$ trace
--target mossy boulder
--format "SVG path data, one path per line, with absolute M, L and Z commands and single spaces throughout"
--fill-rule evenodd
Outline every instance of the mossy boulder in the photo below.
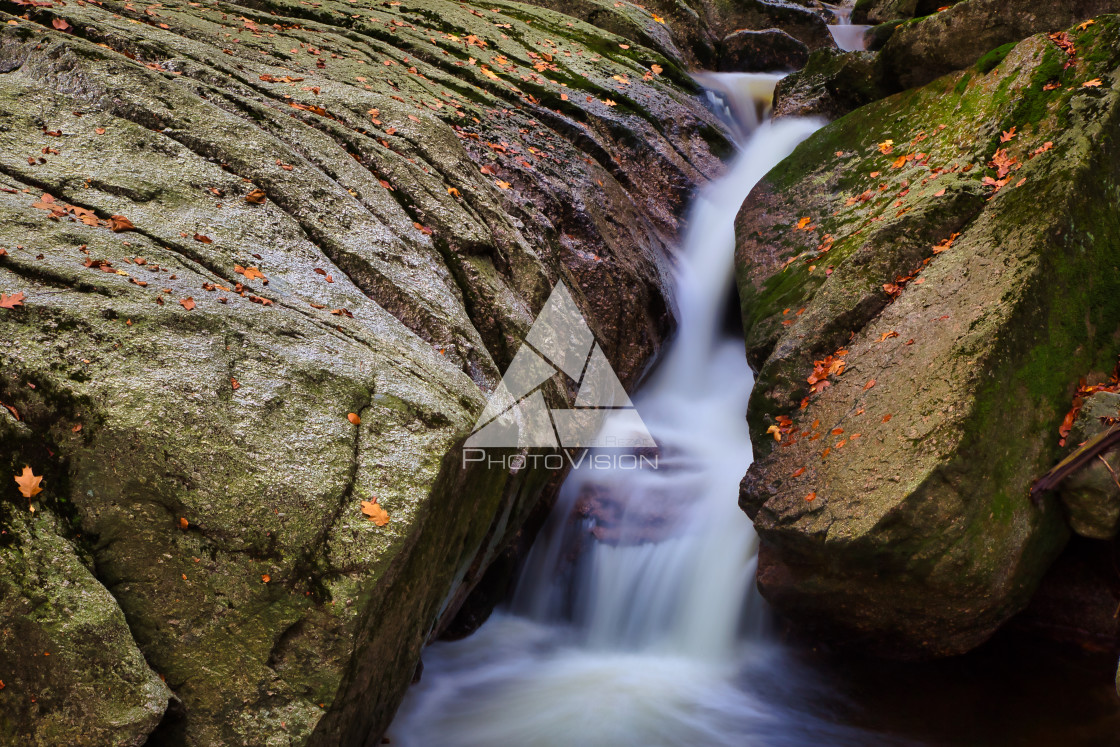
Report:
M 80 638 L 26 678 L 39 677 L 39 706 L 1 671 L 0 726 L 33 714 L 57 736 L 118 721 L 122 743 L 151 742 L 187 745 L 328 745 L 376 742 L 412 678 L 423 644 L 446 627 L 489 564 L 555 488 L 558 476 L 541 470 L 464 469 L 459 449 L 554 284 L 565 282 L 622 381 L 631 386 L 669 332 L 667 247 L 694 186 L 716 171 L 729 143 L 675 58 L 551 10 L 509 2 L 338 2 L 168 3 L 146 7 L 108 0 L 102 3 L 27 6 L 0 19 L 0 293 L 24 295 L 22 304 L 0 309 L 0 466 L 1 530 L 37 547 L 21 559 L 0 554 L 7 577 L 58 558 L 81 597 L 49 587 L 59 602 L 39 609 L 44 636 L 72 629 Z M 95 645 L 104 634 L 118 668 L 89 673 L 70 655 Z M 10 477 L 26 464 L 45 479 L 34 516 Z M 36 599 L 32 584 L 12 581 L 1 627 L 22 625 L 21 599 Z M 575 395 L 571 387 L 549 385 L 546 396 L 558 406 Z M 379 526 L 362 511 L 375 501 L 390 518 Z M 115 677 L 129 685 L 92 691 Z
M 1113 449 L 1068 477 L 1059 487 L 1060 498 L 1068 510 L 1071 528 L 1080 535 L 1095 539 L 1112 539 L 1120 528 L 1120 478 L 1116 475 L 1120 465 L 1120 454 Z M 1098 392 L 1086 398 L 1066 440 L 1073 447 L 1116 427 L 1120 419 L 1120 394 L 1109 392 Z
M 893 32 L 881 51 L 881 61 L 884 79 L 890 81 L 895 91 L 922 85 L 950 72 L 970 66 L 988 52 L 1008 43 L 1017 42 L 1035 33 L 1059 31 L 1100 14 L 1120 11 L 1120 4 L 1114 0 L 1062 0 L 1058 2 L 1040 3 L 1029 0 L 964 0 L 944 11 L 921 17 L 901 25 Z
M 1120 224 L 1114 206 L 1120 191 L 1120 19 L 1104 15 L 1089 26 L 1068 31 L 1079 52 L 1072 59 L 1043 34 L 1023 41 L 986 74 L 974 68 L 866 106 L 821 129 L 760 182 L 737 217 L 737 277 L 750 363 L 758 373 L 748 418 L 757 459 L 742 482 L 741 501 L 761 536 L 759 587 L 778 610 L 827 638 L 892 656 L 929 656 L 959 653 L 979 644 L 1024 605 L 1069 534 L 1062 508 L 1052 496 L 1033 503 L 1028 487 L 1061 456 L 1057 432 L 1079 377 L 1112 371 L 1120 341 Z
M 960 0 L 857 0 L 852 12 L 852 22 L 859 24 L 879 24 L 898 19 L 906 19 L 930 15 L 944 8 L 957 4 Z
M 852 110 L 886 96 L 875 54 L 868 52 L 854 52 L 844 53 L 837 50 L 822 49 L 812 53 L 803 69 L 778 81 L 774 95 L 774 117 L 796 116 L 835 119 Z

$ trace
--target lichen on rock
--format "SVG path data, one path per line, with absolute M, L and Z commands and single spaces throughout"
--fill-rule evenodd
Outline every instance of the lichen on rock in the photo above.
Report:
M 622 381 L 631 386 L 670 330 L 666 245 L 675 238 L 686 199 L 729 148 L 723 128 L 700 101 L 679 59 L 557 12 L 510 2 L 327 2 L 166 3 L 145 8 L 110 0 L 94 4 L 37 4 L 0 21 L 0 292 L 26 294 L 24 306 L 0 310 L 1 427 L 23 435 L 0 440 L 3 475 L 29 464 L 46 476 L 42 510 L 32 519 L 9 477 L 4 484 L 7 530 L 70 545 L 85 564 L 92 608 L 142 659 L 129 676 L 146 687 L 158 673 L 170 690 L 102 692 L 57 713 L 60 724 L 119 694 L 113 708 L 143 710 L 128 733 L 188 745 L 357 743 L 380 736 L 408 684 L 424 643 L 447 625 L 488 564 L 557 485 L 549 473 L 461 467 L 459 448 L 555 282 L 567 284 Z M 12 722 L 34 693 L 0 690 L 0 723 Z M 20 735 L 34 743 L 64 733 L 40 718 Z M 382 527 L 362 513 L 362 502 L 375 500 L 391 519 Z M 575 396 L 569 386 L 549 385 L 546 396 L 558 406 Z M 19 623 L 17 610 L 0 612 L 5 625 Z M 58 533 L 38 526 L 60 516 Z
M 1029 484 L 1057 461 L 1057 430 L 1079 375 L 1112 369 L 1120 317 L 1120 280 L 1112 259 L 1120 231 L 1113 205 L 1120 190 L 1117 153 L 1120 22 L 1104 15 L 1092 25 L 1068 30 L 1078 52 L 1071 58 L 1043 34 L 1024 40 L 987 72 L 975 67 L 863 107 L 820 130 L 756 186 L 737 218 L 737 271 L 750 361 L 758 374 L 749 417 L 756 458 L 742 484 L 741 502 L 761 535 L 759 587 L 781 612 L 833 639 L 896 657 L 955 654 L 976 646 L 1023 606 L 1068 534 L 1063 512 L 1052 497 L 1037 506 L 1029 498 Z

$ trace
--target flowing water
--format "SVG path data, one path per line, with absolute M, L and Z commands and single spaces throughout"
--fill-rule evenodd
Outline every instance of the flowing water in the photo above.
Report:
M 835 6 L 825 4 L 826 8 L 831 11 L 836 20 L 836 24 L 828 26 L 838 47 L 843 51 L 861 51 L 866 49 L 866 33 L 871 27 L 867 25 L 857 25 L 850 22 L 855 3 Z
M 732 284 L 734 214 L 755 183 L 820 125 L 809 121 L 760 122 L 778 75 L 708 75 L 703 80 L 745 137 L 740 154 L 725 176 L 703 189 L 692 206 L 676 278 L 679 332 L 648 382 L 633 399 L 660 448 L 658 468 L 633 471 L 574 470 L 563 486 L 556 508 L 527 559 L 512 602 L 466 640 L 436 643 L 425 650 L 423 678 L 410 692 L 389 733 L 391 743 L 416 747 L 489 747 L 662 745 L 673 746 L 871 744 L 870 736 L 832 724 L 818 717 L 826 695 L 813 691 L 812 677 L 801 677 L 780 647 L 766 638 L 764 605 L 753 586 L 757 536 L 737 504 L 738 484 L 752 457 L 744 416 L 752 383 L 741 337 L 721 332 Z

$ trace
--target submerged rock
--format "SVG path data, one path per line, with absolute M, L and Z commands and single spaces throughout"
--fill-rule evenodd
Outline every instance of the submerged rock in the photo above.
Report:
M 1025 603 L 1068 535 L 1061 508 L 1051 496 L 1036 506 L 1029 497 L 1030 483 L 1053 465 L 1059 455 L 1057 431 L 1079 376 L 1113 369 L 1120 318 L 1120 276 L 1113 260 L 1120 233 L 1113 205 L 1120 190 L 1120 90 L 1120 19 L 1103 15 L 1092 25 L 1068 31 L 1078 53 L 1072 57 L 1043 34 L 1023 41 L 988 72 L 973 68 L 862 108 L 817 132 L 755 188 L 737 218 L 737 271 L 749 360 L 758 373 L 749 418 L 757 458 L 742 483 L 741 501 L 761 535 L 759 587 L 780 611 L 827 638 L 888 655 L 919 656 L 954 654 L 976 646 Z
M 0 292 L 24 297 L 0 312 L 0 427 L 23 436 L 0 439 L 6 532 L 36 547 L 22 558 L 0 551 L 6 572 L 62 562 L 75 591 L 49 590 L 61 604 L 38 609 L 43 636 L 79 633 L 33 684 L 72 698 L 46 716 L 54 695 L 35 710 L 15 685 L 0 691 L 0 725 L 38 716 L 20 737 L 53 744 L 79 726 L 96 736 L 109 718 L 120 724 L 121 743 L 138 743 L 163 719 L 154 741 L 181 744 L 360 744 L 378 739 L 412 677 L 423 643 L 447 624 L 481 574 L 557 482 L 545 471 L 462 467 L 459 448 L 555 282 L 565 281 L 623 383 L 632 384 L 669 330 L 664 254 L 692 188 L 716 170 L 729 144 L 675 58 L 555 12 L 502 2 L 473 7 L 456 2 L 176 4 L 144 8 L 110 1 L 29 8 L 25 18 L 4 13 L 0 33 Z M 0 614 L 4 628 L 21 626 L 34 584 L 15 583 Z M 33 517 L 10 477 L 26 464 L 45 477 Z M 119 668 L 93 672 L 101 658 L 65 666 L 103 634 Z M 575 393 L 553 385 L 546 396 L 559 405 Z M 68 609 L 90 626 L 67 628 Z M 93 691 L 117 676 L 130 684 Z

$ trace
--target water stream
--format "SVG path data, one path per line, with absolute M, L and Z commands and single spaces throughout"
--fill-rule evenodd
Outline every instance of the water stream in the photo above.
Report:
M 872 26 L 852 24 L 851 18 L 855 3 L 841 5 L 831 5 L 825 4 L 825 6 L 834 16 L 836 23 L 828 26 L 838 47 L 843 51 L 861 51 L 866 49 L 866 33 Z
M 565 483 L 553 513 L 527 559 L 512 602 L 466 640 L 436 643 L 425 650 L 423 680 L 412 688 L 389 733 L 392 744 L 416 747 L 490 747 L 663 745 L 672 746 L 871 744 L 869 736 L 822 720 L 811 678 L 800 678 L 781 647 L 767 638 L 765 605 L 753 587 L 757 539 L 748 518 L 737 507 L 738 484 L 752 457 L 744 416 L 753 380 L 745 359 L 742 338 L 721 331 L 732 283 L 734 215 L 753 185 L 820 125 L 809 121 L 762 122 L 777 75 L 706 75 L 703 80 L 737 123 L 743 140 L 740 154 L 725 175 L 702 190 L 692 205 L 676 278 L 679 331 L 654 374 L 633 399 L 660 448 L 659 468 L 634 471 L 574 470 Z

